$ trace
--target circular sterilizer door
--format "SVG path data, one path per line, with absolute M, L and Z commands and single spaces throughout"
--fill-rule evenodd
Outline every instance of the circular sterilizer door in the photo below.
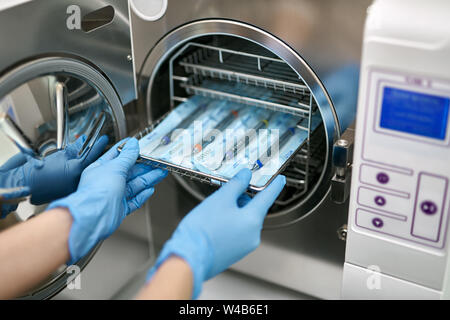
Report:
M 47 57 L 38 59 L 19 65 L 0 76 L 0 112 L 15 124 L 37 157 L 43 157 L 74 142 L 77 138 L 83 135 L 90 137 L 108 134 L 110 145 L 126 135 L 125 119 L 121 101 L 109 81 L 94 67 L 84 62 L 75 59 L 64 57 Z M 64 288 L 70 278 L 77 269 L 81 270 L 87 264 L 94 254 L 97 248 L 93 248 L 92 252 L 72 266 L 63 265 L 44 281 L 25 294 L 21 298 L 43 299 L 50 298 Z M 0 220 L 0 231 L 40 214 L 46 209 L 47 204 L 33 205 L 28 200 L 20 203 L 16 210 L 8 214 L 5 218 Z
M 321 124 L 308 132 L 308 140 L 283 172 L 287 179 L 287 185 L 269 212 L 264 227 L 268 228 L 288 225 L 308 215 L 325 197 L 329 190 L 332 172 L 331 153 L 334 139 L 338 138 L 340 130 L 338 115 L 321 81 L 300 55 L 279 39 L 264 31 L 248 24 L 227 20 L 201 20 L 184 25 L 168 34 L 157 43 L 147 56 L 141 72 L 151 78 L 140 77 L 140 87 L 146 88 L 145 102 L 150 123 L 194 94 L 267 108 L 292 111 L 291 106 L 308 111 L 309 115 L 320 114 Z M 241 92 L 238 96 L 232 92 L 213 91 L 203 87 L 204 81 L 221 83 L 238 82 L 241 87 L 248 88 L 248 92 L 257 87 L 266 89 L 270 98 L 259 99 Z M 215 189 L 210 186 L 175 175 L 175 180 L 199 201 L 203 199 Z

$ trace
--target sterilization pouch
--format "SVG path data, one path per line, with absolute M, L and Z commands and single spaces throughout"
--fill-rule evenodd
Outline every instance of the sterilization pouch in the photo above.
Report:
M 178 172 L 185 169 L 187 174 L 203 175 L 212 182 L 220 183 L 228 180 L 243 168 L 250 168 L 253 173 L 250 184 L 252 190 L 261 190 L 278 174 L 294 154 L 304 144 L 308 137 L 308 132 L 304 128 L 308 126 L 308 118 L 281 112 L 272 111 L 262 108 L 249 105 L 244 105 L 229 101 L 212 99 L 199 96 L 193 96 L 173 109 L 153 130 L 140 139 L 140 154 L 142 158 L 152 162 L 163 164 L 167 169 L 176 168 Z M 320 114 L 312 116 L 311 129 L 314 130 L 320 123 Z M 235 85 L 235 90 L 239 90 L 239 85 Z M 221 86 L 215 83 L 210 86 Z

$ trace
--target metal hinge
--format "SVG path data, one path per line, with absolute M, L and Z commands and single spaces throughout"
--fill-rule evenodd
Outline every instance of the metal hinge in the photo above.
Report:
M 345 202 L 349 198 L 352 170 L 353 155 L 354 135 L 354 124 L 346 130 L 339 140 L 336 141 L 333 148 L 333 164 L 335 171 L 331 184 L 331 199 L 335 202 L 340 204 Z

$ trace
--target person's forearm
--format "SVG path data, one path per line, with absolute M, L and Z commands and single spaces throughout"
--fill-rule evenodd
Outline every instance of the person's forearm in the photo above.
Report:
M 60 266 L 69 260 L 70 255 L 68 247 L 68 239 L 70 230 L 72 223 L 72 218 L 69 211 L 63 208 L 57 208 L 43 213 L 40 215 L 0 233 L 0 299 L 16 298 L 41 282 Z
M 158 269 L 149 282 L 141 291 L 136 298 L 141 300 L 146 299 L 166 299 L 171 300 L 182 299 L 184 300 L 191 299 L 193 287 L 193 277 L 191 269 L 186 261 L 176 256 L 170 256 Z

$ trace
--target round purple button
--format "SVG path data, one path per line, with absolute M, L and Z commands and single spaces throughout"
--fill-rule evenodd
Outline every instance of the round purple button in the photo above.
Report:
M 384 197 L 380 196 L 376 196 L 374 199 L 375 204 L 379 206 L 384 206 L 386 203 L 386 201 Z
M 372 224 L 377 228 L 382 228 L 384 224 L 383 220 L 379 218 L 376 218 L 372 219 Z
M 389 177 L 386 173 L 382 172 L 381 172 L 377 174 L 376 178 L 379 183 L 384 184 L 388 183 L 389 181 Z
M 422 212 L 423 212 L 428 215 L 432 215 L 437 212 L 437 207 L 435 203 L 431 201 L 423 201 L 421 204 L 421 208 Z

